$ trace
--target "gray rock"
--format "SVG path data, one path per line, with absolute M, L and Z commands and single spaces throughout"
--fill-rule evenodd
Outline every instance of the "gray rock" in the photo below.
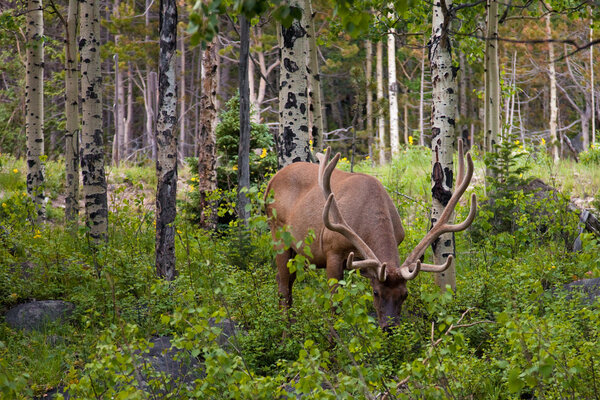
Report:
M 147 353 L 141 354 L 142 361 L 154 371 L 163 374 L 173 380 L 182 383 L 189 383 L 198 378 L 199 376 L 197 369 L 200 365 L 200 361 L 184 350 L 172 347 L 171 338 L 167 336 L 162 337 L 155 337 L 149 340 L 153 345 Z
M 20 304 L 14 307 L 7 312 L 5 318 L 8 325 L 14 329 L 35 330 L 41 330 L 49 323 L 67 320 L 70 316 L 75 308 L 73 303 L 60 300 L 44 300 L 42 301 L 35 301 L 28 303 Z
M 226 349 L 230 348 L 232 345 L 236 348 L 236 335 L 243 334 L 243 332 L 237 323 L 231 319 L 224 319 L 217 323 L 215 318 L 209 318 L 208 322 L 211 327 L 216 327 L 221 329 L 221 333 L 216 339 L 217 344 L 222 347 Z
M 596 299 L 600 297 L 600 278 L 594 278 L 592 279 L 585 279 L 572 282 L 568 284 L 564 285 L 564 289 L 568 292 L 567 298 L 572 298 L 577 297 L 573 294 L 581 294 L 581 302 L 584 304 L 590 305 L 594 303 Z

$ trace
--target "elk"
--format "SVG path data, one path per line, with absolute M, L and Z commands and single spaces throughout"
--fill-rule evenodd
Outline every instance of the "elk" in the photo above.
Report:
M 466 156 L 467 170 L 465 175 L 462 142 L 459 140 L 457 188 L 436 223 L 401 264 L 397 246 L 403 241 L 405 234 L 397 209 L 382 184 L 375 178 L 365 174 L 343 172 L 335 168 L 341 154 L 337 153 L 329 163 L 330 147 L 325 154 L 316 154 L 320 165 L 303 162 L 290 164 L 275 174 L 268 184 L 266 196 L 272 191 L 274 195 L 273 202 L 267 204 L 266 209 L 274 242 L 278 228 L 288 229 L 295 239 L 305 238 L 309 231 L 314 231 L 315 239 L 310 247 L 311 254 L 307 259 L 320 268 L 325 268 L 327 278 L 341 280 L 345 269 L 350 270 L 358 269 L 362 275 L 370 280 L 379 326 L 385 331 L 398 323 L 401 307 L 408 294 L 406 283 L 417 276 L 420 271 L 433 272 L 443 272 L 452 264 L 453 256 L 449 256 L 443 265 L 433 265 L 422 263 L 421 258 L 428 247 L 443 233 L 462 231 L 471 225 L 476 213 L 476 196 L 472 195 L 469 215 L 461 224 L 448 224 L 456 205 L 468 186 L 473 175 L 473 162 L 468 152 Z M 289 249 L 280 245 L 276 257 L 278 289 L 280 296 L 280 306 L 286 309 L 292 306 L 292 288 L 296 273 L 290 273 L 286 263 L 297 253 L 305 254 L 293 245 Z

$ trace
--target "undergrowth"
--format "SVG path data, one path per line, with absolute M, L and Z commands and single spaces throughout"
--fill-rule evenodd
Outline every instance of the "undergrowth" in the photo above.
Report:
M 91 251 L 83 227 L 70 233 L 58 219 L 37 225 L 27 222 L 31 206 L 23 194 L 24 180 L 19 162 L 2 156 L 0 182 L 8 182 L 0 195 L 0 309 L 4 312 L 14 305 L 34 299 L 62 299 L 75 303 L 76 311 L 68 323 L 49 325 L 41 332 L 17 331 L 0 322 L 0 398 L 22 399 L 40 396 L 54 387 L 68 388 L 71 398 L 198 398 L 202 399 L 343 398 L 474 398 L 483 399 L 538 398 L 596 398 L 599 392 L 600 312 L 597 305 L 566 298 L 561 285 L 578 279 L 600 277 L 600 245 L 596 238 L 583 234 L 583 251 L 576 253 L 567 251 L 563 238 L 567 223 L 535 214 L 541 206 L 530 206 L 536 200 L 516 194 L 511 198 L 513 230 L 493 231 L 494 215 L 482 208 L 471 230 L 457 234 L 457 290 L 440 293 L 430 274 L 422 273 L 408 284 L 409 296 L 403 308 L 401 324 L 388 336 L 377 327 L 370 284 L 356 272 L 347 273 L 342 282 L 327 281 L 324 274 L 298 255 L 289 265 L 299 273 L 294 289 L 294 307 L 286 314 L 279 310 L 272 245 L 259 188 L 250 191 L 254 212 L 247 228 L 235 220 L 218 232 L 201 231 L 182 214 L 176 222 L 177 280 L 168 283 L 154 277 L 154 213 L 146 207 L 145 191 L 112 206 L 108 244 Z M 428 230 L 427 152 L 410 147 L 405 155 L 376 173 L 399 205 L 407 236 L 398 249 L 402 258 Z M 174 381 L 151 370 L 140 355 L 150 350 L 152 338 L 169 337 L 174 346 L 196 361 L 187 380 Z M 218 343 L 221 327 L 208 321 L 234 320 L 240 331 L 226 346 Z M 150 173 L 139 171 L 129 174 L 133 186 Z M 456 221 L 465 217 L 467 205 L 457 207 Z M 472 188 L 483 196 L 482 186 Z M 421 167 L 424 172 L 411 177 Z

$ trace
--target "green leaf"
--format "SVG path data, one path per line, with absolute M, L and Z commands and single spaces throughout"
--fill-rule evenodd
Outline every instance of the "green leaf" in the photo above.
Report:
M 508 376 L 508 387 L 510 392 L 512 393 L 516 393 L 522 390 L 522 389 L 525 385 L 524 381 L 520 378 L 520 370 L 515 368 L 509 371 Z

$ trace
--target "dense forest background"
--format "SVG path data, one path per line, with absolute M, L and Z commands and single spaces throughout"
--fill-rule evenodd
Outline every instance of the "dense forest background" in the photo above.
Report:
M 325 140 L 347 154 L 352 144 L 352 127 L 356 126 L 357 156 L 364 157 L 370 153 L 367 142 L 377 134 L 368 120 L 384 114 L 385 130 L 389 131 L 390 111 L 388 100 L 390 83 L 400 99 L 396 120 L 401 133 L 399 142 L 429 143 L 431 86 L 427 47 L 431 29 L 429 4 L 416 2 L 398 17 L 393 8 L 373 13 L 367 30 L 361 30 L 359 39 L 347 32 L 332 3 L 313 4 L 321 84 Z M 502 101 L 502 123 L 524 143 L 550 143 L 550 64 L 555 65 L 558 111 L 556 120 L 561 158 L 574 157 L 592 144 L 599 113 L 598 85 L 593 82 L 592 68 L 599 57 L 588 44 L 594 40 L 595 11 L 584 4 L 559 4 L 525 3 L 505 8 L 498 28 L 498 51 Z M 151 126 L 146 122 L 157 103 L 144 94 L 158 72 L 158 3 L 122 2 L 101 3 L 101 50 L 103 89 L 103 133 L 107 150 L 107 159 L 142 162 L 153 155 Z M 459 5 L 452 25 L 454 62 L 458 70 L 458 130 L 476 146 L 483 145 L 483 111 L 485 31 L 485 2 L 472 5 Z M 1 108 L 3 127 L 1 152 L 25 156 L 24 114 L 26 46 L 24 9 L 22 4 L 5 2 L 3 6 Z M 202 49 L 188 27 L 190 15 L 198 17 L 198 12 L 182 3 L 179 7 L 177 55 L 179 158 L 194 156 L 204 111 L 200 108 Z M 44 142 L 47 156 L 52 160 L 64 153 L 64 53 L 66 4 L 44 4 L 45 98 Z M 254 20 L 250 31 L 251 55 L 249 74 L 253 120 L 273 128 L 278 121 L 279 56 L 275 18 L 268 13 Z M 216 22 L 219 32 L 217 39 L 218 62 L 217 109 L 223 110 L 226 103 L 238 90 L 239 36 L 236 17 L 221 15 Z M 383 64 L 383 99 L 374 101 L 374 107 L 367 115 L 365 94 L 376 91 L 377 44 L 382 42 L 387 53 L 387 32 L 394 31 L 396 75 L 389 81 L 387 54 L 380 57 Z M 554 58 L 549 58 L 549 44 L 554 46 Z M 390 149 L 389 134 L 385 134 L 385 148 Z M 115 155 L 115 137 L 122 149 Z
M 600 174 L 598 53 L 598 1 L 455 2 L 383 1 L 147 1 L 58 0 L 0 1 L 0 315 L 0 398 L 252 399 L 293 398 L 429 399 L 600 398 L 598 363 L 600 356 Z M 314 155 L 328 147 L 341 154 L 338 169 L 375 175 L 390 196 L 407 232 L 398 249 L 401 256 L 411 253 L 444 209 L 437 194 L 452 191 L 457 142 L 461 138 L 474 164 L 473 178 L 454 215 L 457 222 L 469 214 L 468 196 L 476 194 L 479 206 L 470 228 L 450 235 L 423 261 L 441 265 L 453 254 L 452 275 L 421 273 L 410 282 L 398 325 L 384 333 L 377 324 L 371 283 L 355 270 L 329 282 L 307 254 L 296 254 L 287 265 L 297 275 L 292 309 L 281 309 L 274 261 L 277 246 L 300 248 L 311 245 L 315 235 L 295 239 L 284 228 L 271 235 L 264 205 L 273 200 L 265 191 L 268 180 L 285 165 L 298 161 L 316 161 Z

